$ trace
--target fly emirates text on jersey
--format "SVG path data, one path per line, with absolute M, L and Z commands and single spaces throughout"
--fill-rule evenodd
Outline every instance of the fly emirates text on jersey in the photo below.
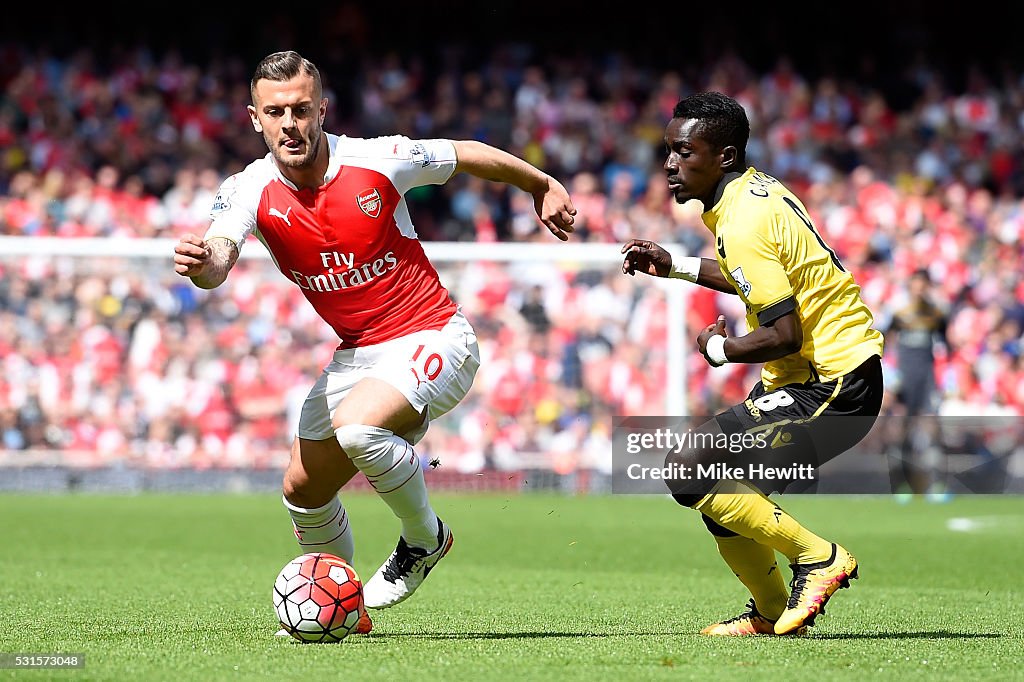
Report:
M 305 290 L 321 292 L 337 291 L 363 285 L 397 268 L 397 260 L 393 251 L 388 251 L 382 258 L 356 266 L 354 253 L 344 253 L 334 251 L 319 253 L 326 272 L 314 275 L 310 275 L 291 269 L 290 274 L 299 287 Z

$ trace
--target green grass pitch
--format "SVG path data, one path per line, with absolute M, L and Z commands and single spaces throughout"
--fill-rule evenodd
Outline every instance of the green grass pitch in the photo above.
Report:
M 272 636 L 277 628 L 271 604 L 271 587 L 278 570 L 298 552 L 286 513 L 275 495 L 176 496 L 0 496 L 0 652 L 85 652 L 85 669 L 35 672 L 0 670 L 0 678 L 148 680 L 488 679 L 810 679 L 1021 679 L 1024 644 L 1024 497 L 964 497 L 939 505 L 916 500 L 902 507 L 889 498 L 788 496 L 780 503 L 816 532 L 846 545 L 861 562 L 861 579 L 835 597 L 809 638 L 717 639 L 696 634 L 707 623 L 740 612 L 748 596 L 721 561 L 697 514 L 659 496 L 561 496 L 538 494 L 434 495 L 435 507 L 456 533 L 454 549 L 411 600 L 375 615 L 375 632 L 333 645 L 306 645 Z M 357 537 L 356 570 L 367 579 L 393 548 L 399 528 L 387 508 L 373 495 L 355 494 L 345 498 Z

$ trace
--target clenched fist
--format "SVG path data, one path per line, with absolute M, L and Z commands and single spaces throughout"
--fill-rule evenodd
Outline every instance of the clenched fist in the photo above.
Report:
M 181 237 L 174 250 L 174 256 L 175 272 L 180 275 L 188 277 L 195 277 L 201 274 L 211 259 L 212 251 L 209 245 L 201 238 L 191 233 L 187 233 Z

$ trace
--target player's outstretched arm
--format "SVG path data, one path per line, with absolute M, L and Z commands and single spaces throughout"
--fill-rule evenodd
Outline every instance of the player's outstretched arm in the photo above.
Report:
M 554 236 L 563 241 L 568 240 L 568 234 L 574 231 L 573 223 L 576 210 L 565 187 L 555 179 L 523 160 L 505 151 L 476 140 L 453 141 L 458 158 L 456 172 L 465 172 L 488 180 L 502 182 L 513 185 L 533 196 L 535 210 L 541 222 Z
M 239 253 L 236 245 L 226 238 L 214 238 L 208 241 L 194 234 L 188 233 L 180 238 L 175 248 L 174 262 L 176 273 L 182 276 L 189 277 L 197 287 L 205 289 L 215 288 L 224 282 L 230 270 L 237 260 Z
M 636 239 L 631 239 L 622 246 L 621 253 L 625 254 L 621 272 L 632 276 L 638 271 L 652 276 L 680 278 L 723 293 L 736 294 L 735 288 L 722 274 L 715 259 L 688 257 L 681 259 L 679 263 L 674 263 L 670 253 L 653 241 Z

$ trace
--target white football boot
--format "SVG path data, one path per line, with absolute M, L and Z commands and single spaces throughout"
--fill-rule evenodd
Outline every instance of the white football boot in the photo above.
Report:
M 366 607 L 376 609 L 388 608 L 405 600 L 419 587 L 433 568 L 449 551 L 453 543 L 453 535 L 450 529 L 438 518 L 438 546 L 434 551 L 430 552 L 423 548 L 408 545 L 404 538 L 400 537 L 396 548 L 390 557 L 378 570 L 364 586 L 364 599 Z

